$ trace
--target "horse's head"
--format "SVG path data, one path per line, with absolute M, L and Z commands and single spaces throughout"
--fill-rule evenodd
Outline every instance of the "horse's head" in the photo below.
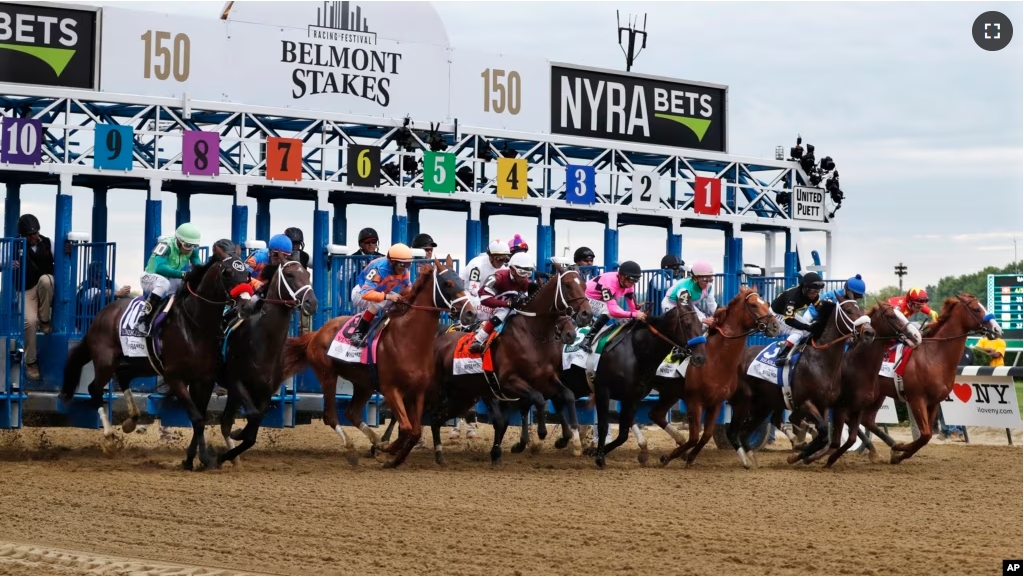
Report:
M 669 336 L 674 343 L 685 352 L 689 351 L 691 365 L 698 367 L 703 365 L 707 360 L 705 347 L 706 339 L 703 335 L 704 330 L 695 309 L 689 304 L 681 304 L 662 316 L 667 321 Z
M 205 264 L 194 269 L 185 275 L 183 280 L 188 290 L 208 301 L 222 301 L 226 299 L 236 299 L 247 298 L 251 293 L 250 277 L 247 269 L 242 261 L 236 255 L 229 255 L 225 258 L 220 259 L 213 257 Z
M 271 278 L 267 294 L 267 301 L 272 302 L 276 301 L 280 304 L 284 304 L 293 308 L 300 306 L 303 314 L 310 316 L 317 312 L 318 302 L 310 283 L 311 278 L 309 273 L 298 261 L 288 261 L 280 265 L 274 265 L 272 272 L 268 273 Z
M 454 263 L 452 258 L 449 254 L 444 261 L 435 259 L 434 264 L 423 267 L 418 271 L 420 275 L 427 274 L 433 274 L 433 287 L 432 296 L 435 307 L 441 308 L 442 304 L 447 308 L 452 318 L 458 318 L 460 323 L 467 326 L 476 321 L 476 311 L 468 294 L 465 290 L 461 279 L 454 270 Z
M 530 301 L 534 303 L 533 312 L 540 312 L 548 311 L 570 316 L 581 326 L 589 326 L 593 319 L 593 314 L 586 296 L 586 284 L 577 270 L 562 267 L 557 264 L 553 264 L 554 275 Z
M 555 338 L 561 345 L 570 345 L 575 342 L 577 334 L 577 325 L 570 316 L 563 316 L 558 318 L 555 325 Z
M 868 344 L 872 342 L 875 336 L 875 332 L 871 325 L 871 318 L 863 313 L 855 300 L 847 300 L 840 303 L 836 303 L 829 301 L 821 301 L 816 305 L 819 313 L 818 319 L 812 325 L 811 335 L 820 338 L 830 328 L 834 328 L 839 337 L 851 335 L 853 344 L 862 341 Z
M 983 305 L 973 295 L 966 293 L 961 293 L 944 301 L 938 321 L 929 326 L 926 332 L 929 336 L 934 336 L 943 327 L 947 324 L 964 333 L 980 331 L 989 339 L 1001 338 L 1002 330 L 997 323 L 993 314 L 987 312 Z
M 719 309 L 714 316 L 716 324 L 720 326 L 727 323 L 732 319 L 741 318 L 731 321 L 739 324 L 737 330 L 726 332 L 740 334 L 751 330 L 763 333 L 769 337 L 774 337 L 778 335 L 781 329 L 780 325 L 769 305 L 757 292 L 754 288 L 743 287 L 737 295 L 723 309 Z M 734 313 L 742 308 L 743 313 L 739 315 Z
M 868 315 L 872 320 L 872 326 L 881 327 L 876 332 L 876 338 L 887 339 L 898 339 L 911 348 L 915 348 L 922 343 L 922 336 L 915 324 L 910 322 L 901 312 L 886 302 L 876 301 L 876 306 L 869 310 Z

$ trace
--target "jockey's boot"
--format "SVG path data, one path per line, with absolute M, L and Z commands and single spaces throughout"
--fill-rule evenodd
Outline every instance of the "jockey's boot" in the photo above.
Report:
M 609 320 L 609 316 L 606 314 L 601 314 L 593 322 L 588 333 L 578 347 L 586 352 L 591 353 L 593 341 L 596 336 Z
M 356 347 L 364 347 L 370 323 L 373 317 L 372 313 L 369 314 L 370 318 L 367 318 L 367 310 L 360 318 L 354 332 L 349 339 L 351 344 Z
M 150 293 L 147 299 L 146 312 L 139 317 L 135 328 L 145 336 L 149 336 L 151 329 L 151 323 L 157 314 L 157 310 L 161 302 L 163 297 L 154 293 Z
M 474 354 L 481 354 L 484 350 L 486 341 L 491 332 L 494 328 L 490 320 L 486 320 L 477 331 L 475 335 L 475 340 L 468 350 Z
M 794 345 L 790 341 L 786 340 L 782 342 L 779 350 L 777 358 L 775 363 L 776 367 L 784 367 L 787 361 L 789 354 L 792 349 Z

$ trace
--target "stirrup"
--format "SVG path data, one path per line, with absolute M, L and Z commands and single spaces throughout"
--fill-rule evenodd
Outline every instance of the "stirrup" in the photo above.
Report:
M 358 332 L 355 332 L 350 338 L 350 343 L 354 346 L 358 347 L 362 347 L 365 345 L 366 335 Z
M 470 353 L 478 354 L 483 352 L 485 348 L 485 342 L 475 340 L 471 345 L 469 349 Z
M 785 366 L 788 360 L 788 353 L 787 355 L 776 358 L 775 366 L 780 368 Z

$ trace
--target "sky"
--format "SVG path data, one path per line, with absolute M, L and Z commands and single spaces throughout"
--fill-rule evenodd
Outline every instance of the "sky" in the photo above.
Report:
M 863 274 L 871 291 L 897 282 L 892 268 L 901 261 L 908 269 L 905 286 L 933 284 L 942 276 L 970 273 L 988 265 L 1002 266 L 1024 254 L 1024 68 L 1022 3 L 990 2 L 843 3 L 725 2 L 718 3 L 566 2 L 435 2 L 454 48 L 528 55 L 581 65 L 622 70 L 625 62 L 615 37 L 615 11 L 647 14 L 648 47 L 634 65 L 635 72 L 728 85 L 730 154 L 773 159 L 775 146 L 792 147 L 797 133 L 816 147 L 816 157 L 833 156 L 847 197 L 835 219 L 833 278 Z M 118 283 L 136 285 L 145 259 L 141 247 L 145 192 L 112 190 L 109 197 L 109 239 L 118 243 Z M 635 260 L 645 268 L 656 268 L 664 253 L 665 229 L 620 226 L 620 261 Z M 207 244 L 229 235 L 231 198 L 194 196 L 191 213 Z M 451 213 L 424 211 L 420 229 L 434 236 L 442 253 L 464 258 L 465 217 Z M 987 10 L 1000 10 L 1014 23 L 1016 33 L 1009 46 L 998 52 L 983 51 L 972 40 L 971 27 L 976 17 Z M 603 258 L 603 224 L 556 222 L 557 254 L 586 244 Z M 683 231 L 683 258 L 689 263 L 705 259 L 721 269 L 723 233 L 688 229 Z M 222 2 L 91 2 L 141 10 L 217 18 Z M 312 202 L 273 201 L 272 231 L 296 225 L 312 235 Z M 21 211 L 38 215 L 45 235 L 52 236 L 54 187 L 24 188 Z M 349 207 L 349 239 L 363 226 L 374 226 L 384 240 L 390 239 L 391 208 Z M 499 216 L 491 218 L 491 237 L 507 239 L 520 232 L 529 244 L 536 239 L 535 219 Z M 74 230 L 89 231 L 92 200 L 90 190 L 74 189 Z M 743 233 L 745 263 L 764 264 L 762 235 Z M 165 234 L 174 229 L 175 197 L 165 192 L 162 224 Z M 824 235 L 813 235 L 809 242 L 824 256 Z M 249 200 L 249 234 L 255 231 L 255 200 Z

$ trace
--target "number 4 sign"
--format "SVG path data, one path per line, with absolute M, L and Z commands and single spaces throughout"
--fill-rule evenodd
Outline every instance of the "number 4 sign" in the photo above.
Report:
M 721 198 L 721 179 L 697 176 L 695 179 L 693 209 L 695 213 L 716 216 L 720 214 Z
M 424 170 L 423 181 L 423 190 L 427 192 L 446 193 L 453 193 L 455 189 L 455 171 L 456 159 L 454 154 L 425 151 L 423 163 Z
M 20 118 L 4 117 L 2 121 L 0 143 L 0 162 L 19 164 L 33 165 L 41 163 L 42 137 L 43 133 L 41 120 Z
M 660 190 L 659 175 L 655 172 L 634 172 L 632 176 L 632 195 L 631 206 L 642 208 L 658 208 L 660 204 Z
M 503 157 L 498 159 L 497 176 L 497 197 L 525 199 L 528 195 L 528 169 L 526 159 L 516 159 Z

